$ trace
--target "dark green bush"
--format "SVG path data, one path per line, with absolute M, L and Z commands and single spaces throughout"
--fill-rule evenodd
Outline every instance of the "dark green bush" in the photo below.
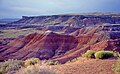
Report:
M 94 53 L 96 53 L 92 50 L 88 50 L 83 56 L 89 58 L 94 58 Z
M 54 62 L 50 61 L 46 63 L 48 64 L 46 65 L 56 65 L 61 64 L 57 61 Z
M 99 51 L 94 54 L 96 59 L 105 59 L 109 58 L 114 57 L 114 52 L 112 51 Z

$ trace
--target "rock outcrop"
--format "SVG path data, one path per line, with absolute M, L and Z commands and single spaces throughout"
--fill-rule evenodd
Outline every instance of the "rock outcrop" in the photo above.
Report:
M 32 16 L 34 17 L 23 16 L 23 18 L 18 21 L 11 23 L 9 24 L 15 24 L 13 25 L 18 24 L 23 24 L 21 25 L 31 24 L 43 26 L 46 25 L 59 25 L 57 24 L 64 25 L 68 25 L 74 27 L 80 27 L 89 26 L 96 25 L 100 25 L 104 23 L 116 24 L 120 24 L 120 14 L 116 14 L 112 13 L 114 14 L 110 13 L 112 14 L 108 13 L 109 14 L 101 13 L 95 13 L 97 14 L 93 13 L 95 14 L 83 14 L 73 15 L 75 14 L 71 15 L 73 14 L 68 15 L 70 14 L 63 15 L 59 15 L 43 16 Z

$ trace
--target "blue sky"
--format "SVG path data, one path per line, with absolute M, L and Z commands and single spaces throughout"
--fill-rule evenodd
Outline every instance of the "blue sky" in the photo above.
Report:
M 75 13 L 79 13 L 96 12 L 120 12 L 120 0 L 0 0 L 0 18 L 9 18 L 13 17 L 14 18 L 19 18 L 24 15 L 30 16 L 45 15 L 63 14 Z

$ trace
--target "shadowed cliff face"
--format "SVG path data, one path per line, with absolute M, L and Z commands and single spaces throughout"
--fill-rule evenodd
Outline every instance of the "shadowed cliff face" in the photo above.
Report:
M 106 14 L 108 15 L 104 14 L 99 14 L 101 15 L 97 14 L 95 15 L 91 14 L 87 14 L 89 15 L 59 15 L 47 16 L 43 16 L 29 17 L 25 16 L 21 19 L 18 21 L 11 23 L 12 24 L 25 24 L 23 25 L 28 24 L 32 24 L 47 25 L 59 25 L 57 24 L 64 25 L 69 25 L 75 27 L 91 26 L 94 25 L 100 25 L 104 23 L 116 24 L 120 24 L 120 15 L 118 14 L 114 15 L 116 14 L 112 15 L 114 14 Z
M 106 26 L 88 27 L 83 28 L 79 29 L 77 29 L 73 32 L 71 32 L 71 29 L 69 34 L 59 34 L 49 31 L 45 31 L 45 32 L 29 34 L 30 35 L 20 38 L 18 38 L 14 40 L 6 45 L 1 45 L 0 47 L 0 51 L 1 57 L 0 55 L 0 60 L 15 59 L 25 59 L 35 57 L 42 59 L 40 60 L 47 59 L 55 61 L 56 60 L 62 62 L 60 63 L 64 63 L 67 61 L 75 58 L 79 56 L 82 56 L 80 55 L 88 50 L 93 50 L 97 51 L 102 50 L 115 50 L 119 52 L 120 50 L 120 46 L 119 48 L 120 43 L 120 39 L 119 41 L 120 36 L 117 30 L 120 28 L 118 26 L 118 29 L 114 29 L 114 26 L 116 25 L 109 25 L 109 29 L 108 26 L 108 25 Z M 115 37 L 113 36 L 118 35 Z M 68 31 L 69 33 L 69 30 Z

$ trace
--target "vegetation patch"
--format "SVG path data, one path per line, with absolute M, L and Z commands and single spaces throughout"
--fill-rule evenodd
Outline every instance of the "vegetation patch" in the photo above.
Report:
M 39 58 L 31 58 L 26 60 L 25 59 L 24 66 L 26 67 L 31 65 L 35 65 L 36 64 L 40 61 Z
M 60 62 L 56 61 L 54 62 L 51 61 L 47 62 L 47 65 L 55 65 L 62 64 Z
M 10 59 L 7 61 L 3 62 L 0 66 L 0 74 L 4 74 L 8 72 L 10 72 L 18 70 L 23 66 L 23 61 L 21 60 L 16 60 Z
M 60 74 L 58 71 L 58 70 L 53 69 L 52 70 L 50 66 L 42 66 L 38 64 L 33 65 L 26 67 L 28 68 L 23 68 L 19 70 L 16 74 Z
M 119 53 L 111 51 L 98 51 L 96 52 L 92 50 L 88 50 L 83 56 L 89 58 L 102 59 L 114 58 L 118 58 L 119 57 Z
M 83 56 L 89 58 L 94 58 L 94 53 L 96 52 L 92 50 L 88 50 Z
M 95 53 L 95 58 L 98 59 L 107 59 L 113 57 L 114 57 L 114 52 L 112 51 L 99 51 Z

